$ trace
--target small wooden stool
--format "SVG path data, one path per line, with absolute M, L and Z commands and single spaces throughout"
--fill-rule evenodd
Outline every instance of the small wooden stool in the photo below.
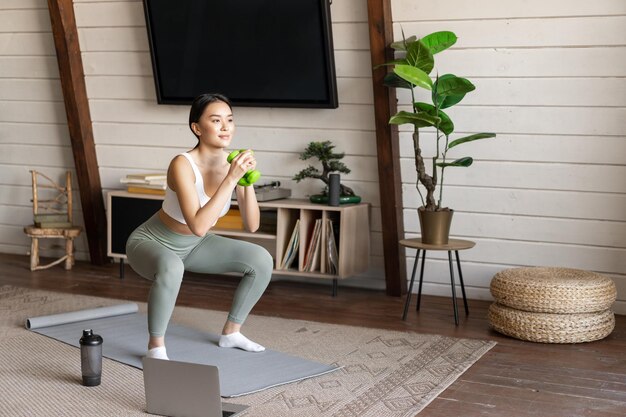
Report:
M 45 269 L 63 262 L 66 270 L 70 270 L 75 263 L 74 252 L 74 239 L 80 235 L 83 227 L 72 225 L 72 197 L 71 172 L 67 171 L 65 177 L 65 185 L 60 185 L 47 176 L 39 172 L 31 170 L 32 179 L 33 205 L 34 224 L 24 227 L 25 234 L 31 238 L 30 271 Z M 56 260 L 45 265 L 40 265 L 39 250 L 39 239 L 65 239 L 65 255 Z M 39 176 L 46 182 L 39 185 Z
M 31 239 L 30 262 L 30 267 L 31 271 L 45 269 L 63 262 L 65 270 L 70 270 L 75 262 L 74 253 L 74 246 L 73 242 L 75 238 L 79 236 L 82 230 L 81 226 L 76 226 L 65 228 L 43 228 L 32 226 L 25 226 L 24 231 Z M 39 239 L 65 239 L 65 255 L 45 265 L 40 265 L 39 252 Z
M 419 260 L 420 252 L 422 252 L 422 260 L 419 283 L 416 311 L 419 311 L 420 305 L 424 271 L 424 267 L 427 251 L 448 251 L 448 256 L 454 313 L 455 325 L 458 325 L 458 313 L 452 257 L 452 251 L 455 251 L 457 266 L 466 315 L 469 314 L 459 255 L 458 251 L 469 249 L 475 247 L 475 242 L 466 240 L 456 239 L 450 239 L 447 245 L 434 245 L 422 243 L 420 238 L 399 240 L 401 245 L 410 248 L 417 249 L 417 253 L 415 259 L 410 283 L 408 291 L 402 319 L 406 320 L 408 309 L 410 303 L 412 287 L 414 283 L 417 266 Z

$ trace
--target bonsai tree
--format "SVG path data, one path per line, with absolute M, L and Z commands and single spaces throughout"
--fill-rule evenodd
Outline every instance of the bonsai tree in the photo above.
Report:
M 339 160 L 344 157 L 345 153 L 334 153 L 333 150 L 335 147 L 329 140 L 322 142 L 310 142 L 307 147 L 300 155 L 300 160 L 307 160 L 313 157 L 317 158 L 322 165 L 322 171 L 311 165 L 294 175 L 293 180 L 299 182 L 306 178 L 314 178 L 322 181 L 327 185 L 322 192 L 323 195 L 327 195 L 329 180 L 329 174 L 333 172 L 338 172 L 347 174 L 351 172 L 349 168 Z M 340 186 L 340 196 L 354 196 L 354 190 L 342 184 Z
M 416 187 L 422 201 L 422 209 L 428 211 L 448 210 L 442 204 L 444 174 L 446 167 L 469 167 L 473 162 L 473 158 L 468 156 L 449 161 L 446 154 L 451 148 L 476 140 L 495 137 L 495 133 L 479 133 L 451 140 L 450 136 L 454 131 L 455 126 L 451 119 L 443 110 L 459 103 L 467 94 L 476 88 L 469 80 L 452 74 L 436 75 L 434 83 L 430 75 L 435 66 L 434 55 L 447 49 L 456 43 L 457 37 L 453 32 L 445 31 L 432 33 L 418 40 L 415 35 L 407 38 L 403 35 L 403 40 L 389 45 L 403 57 L 385 64 L 393 67 L 393 71 L 385 75 L 384 83 L 387 87 L 409 89 L 411 94 L 412 111 L 400 111 L 390 119 L 389 123 L 397 125 L 409 124 L 413 126 L 413 143 L 417 176 Z M 436 152 L 431 161 L 429 174 L 421 148 L 419 131 L 424 128 L 434 128 L 436 135 Z M 431 103 L 415 102 L 415 88 L 430 90 Z M 426 189 L 426 197 L 420 191 L 420 184 Z M 436 199 L 435 195 L 437 186 L 439 186 L 439 194 Z

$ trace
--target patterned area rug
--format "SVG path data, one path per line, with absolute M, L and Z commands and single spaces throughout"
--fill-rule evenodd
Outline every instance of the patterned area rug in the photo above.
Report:
M 494 342 L 436 336 L 268 317 L 250 316 L 243 331 L 249 337 L 273 349 L 325 363 L 343 366 L 340 371 L 236 398 L 232 402 L 251 405 L 246 417 L 314 416 L 353 417 L 359 416 L 384 417 L 414 416 L 493 346 Z M 87 388 L 81 385 L 79 349 L 33 333 L 24 328 L 24 318 L 121 303 L 115 300 L 3 286 L 0 293 L 0 416 L 133 416 L 146 415 L 142 374 L 140 370 L 105 358 L 103 364 L 103 381 L 100 386 Z M 172 320 L 183 325 L 216 332 L 221 329 L 227 313 L 200 309 L 177 307 Z M 145 305 L 140 303 L 140 311 L 145 311 Z

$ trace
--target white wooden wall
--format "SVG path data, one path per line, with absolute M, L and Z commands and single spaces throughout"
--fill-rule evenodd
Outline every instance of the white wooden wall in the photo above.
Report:
M 69 169 L 75 173 L 53 39 L 46 0 L 0 0 L 0 204 L 0 252 L 25 254 L 30 248 L 30 241 L 23 232 L 23 226 L 32 224 L 31 185 L 30 169 L 40 170 L 55 179 L 61 180 L 65 171 Z M 57 244 L 64 244 L 62 240 L 41 243 L 50 249 L 42 250 L 43 254 L 54 255 L 64 251 Z M 88 256 L 85 235 L 77 239 L 77 256 L 83 260 Z M 80 199 L 75 196 L 76 210 L 73 217 L 82 225 L 82 214 L 80 210 Z
M 488 284 L 494 273 L 504 268 L 525 265 L 555 265 L 582 268 L 606 273 L 618 283 L 620 302 L 615 307 L 626 314 L 626 167 L 626 129 L 624 125 L 626 58 L 626 3 L 614 0 L 510 3 L 485 0 L 475 2 L 392 0 L 396 38 L 402 26 L 407 34 L 423 35 L 438 30 L 454 30 L 460 38 L 457 46 L 437 57 L 441 71 L 469 77 L 478 89 L 451 112 L 459 133 L 497 131 L 498 139 L 468 145 L 462 150 L 475 157 L 476 165 L 466 170 L 448 170 L 445 202 L 456 209 L 452 232 L 455 236 L 475 240 L 478 247 L 462 255 L 469 296 L 488 299 Z M 165 169 L 172 156 L 193 146 L 196 141 L 186 126 L 188 107 L 157 105 L 141 0 L 74 0 L 102 183 L 105 190 L 120 188 L 119 178 L 131 172 Z M 366 4 L 365 0 L 333 0 L 332 11 L 340 106 L 337 110 L 236 108 L 237 146 L 254 148 L 265 179 L 278 179 L 299 197 L 318 192 L 321 186 L 311 179 L 295 185 L 289 178 L 307 164 L 296 157 L 310 140 L 330 140 L 347 154 L 345 161 L 353 172 L 342 179 L 373 206 L 371 266 L 369 272 L 347 283 L 383 289 L 382 247 Z M 0 252 L 25 253 L 29 246 L 21 227 L 31 221 L 29 169 L 37 168 L 57 176 L 73 166 L 46 0 L 0 0 Z M 400 132 L 406 232 L 408 237 L 420 232 L 415 210 L 418 205 L 409 132 Z M 446 265 L 441 258 L 428 262 L 426 293 L 449 295 Z M 78 258 L 87 258 L 85 240 L 78 241 Z M 400 105 L 408 104 L 408 96 L 399 94 Z M 408 252 L 407 268 L 411 267 L 414 254 Z
M 401 39 L 401 34 L 422 36 L 438 30 L 453 30 L 460 38 L 453 48 L 435 56 L 439 72 L 468 77 L 477 87 L 464 101 L 449 111 L 459 136 L 483 131 L 497 132 L 498 138 L 457 147 L 452 157 L 473 156 L 476 162 L 471 168 L 447 169 L 444 203 L 456 210 L 452 226 L 454 236 L 477 241 L 475 249 L 462 254 L 468 296 L 489 299 L 488 286 L 493 274 L 505 268 L 530 265 L 580 268 L 605 273 L 613 278 L 618 288 L 617 311 L 626 312 L 626 2 L 611 0 L 586 1 L 578 0 L 503 2 L 492 0 L 439 2 L 435 0 L 393 0 L 394 38 Z M 416 209 L 421 204 L 414 185 L 416 178 L 409 128 L 403 128 L 400 135 L 405 229 L 409 237 L 420 232 Z M 447 295 L 450 291 L 446 258 L 439 256 L 437 261 L 427 261 L 425 293 Z M 425 133 L 423 140 L 428 156 L 434 153 L 434 135 Z M 411 103 L 408 94 L 399 94 L 400 106 Z M 406 261 L 409 275 L 415 255 L 414 250 Z

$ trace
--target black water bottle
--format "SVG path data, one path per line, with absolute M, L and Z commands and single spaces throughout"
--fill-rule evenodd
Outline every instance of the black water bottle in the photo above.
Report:
M 338 174 L 334 173 L 329 175 L 329 194 L 328 205 L 333 206 L 339 206 L 340 202 L 340 175 Z
M 83 334 L 80 340 L 81 362 L 81 368 L 83 384 L 85 386 L 95 386 L 100 385 L 101 381 L 102 367 L 102 346 L 103 340 L 101 336 L 93 333 L 92 329 L 83 330 Z

